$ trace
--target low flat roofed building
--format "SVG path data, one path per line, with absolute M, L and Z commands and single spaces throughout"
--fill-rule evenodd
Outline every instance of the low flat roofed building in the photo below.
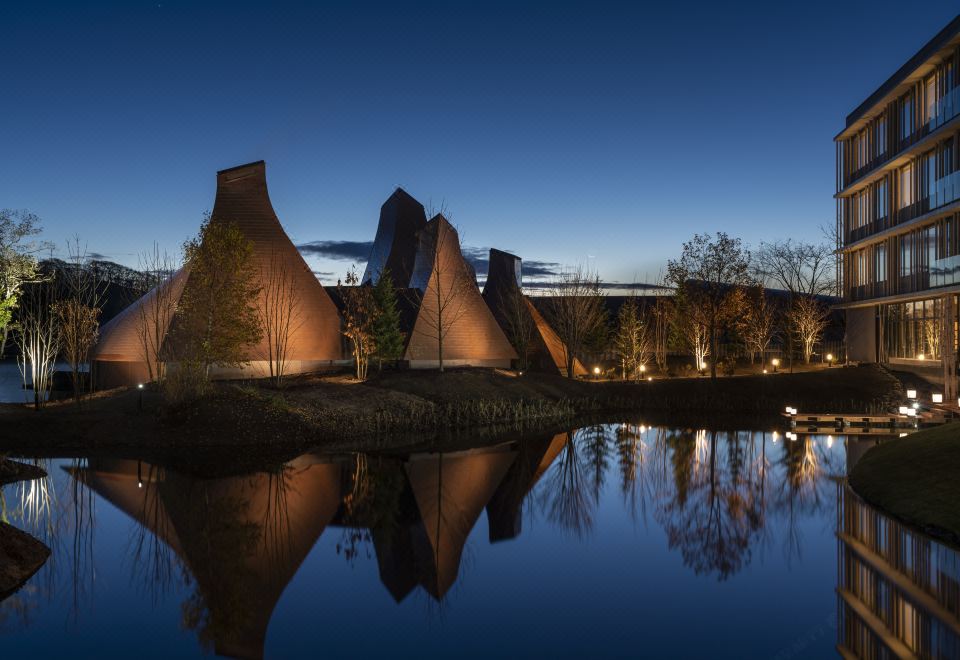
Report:
M 947 401 L 957 398 L 957 296 L 960 292 L 960 37 L 960 15 L 937 34 L 847 117 L 844 129 L 835 137 L 837 178 L 837 229 L 844 307 L 846 311 L 848 358 L 862 362 L 880 362 L 918 371 L 943 382 Z

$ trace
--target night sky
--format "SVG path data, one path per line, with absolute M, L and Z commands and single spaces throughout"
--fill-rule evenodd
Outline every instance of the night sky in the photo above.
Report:
M 1 3 L 0 15 L 0 208 L 26 208 L 42 216 L 46 238 L 61 246 L 76 233 L 92 252 L 131 266 L 155 240 L 172 252 L 197 229 L 204 211 L 212 208 L 216 170 L 264 158 L 273 204 L 287 231 L 326 283 L 334 282 L 354 261 L 361 269 L 382 203 L 399 184 L 427 206 L 446 204 L 472 254 L 491 246 L 515 252 L 547 275 L 555 264 L 589 264 L 608 282 L 651 281 L 694 232 L 725 230 L 752 244 L 776 238 L 820 239 L 819 226 L 834 223 L 834 138 L 846 115 L 957 14 L 955 2 L 924 2 L 922 11 L 902 2 L 666 3 L 658 9 L 632 5 L 448 3 L 397 6 L 355 3 L 323 8 L 243 3 L 203 4 L 162 1 L 149 3 Z

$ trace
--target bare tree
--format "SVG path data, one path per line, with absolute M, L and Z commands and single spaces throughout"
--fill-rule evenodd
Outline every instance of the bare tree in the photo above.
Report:
M 59 325 L 62 353 L 70 368 L 72 386 L 75 400 L 79 401 L 82 389 L 81 374 L 82 367 L 89 364 L 90 352 L 95 344 L 99 333 L 99 321 L 105 284 L 88 262 L 86 247 L 81 248 L 79 237 L 75 237 L 67 246 L 68 262 L 61 272 L 61 289 L 63 297 L 54 303 L 53 310 Z M 88 385 L 92 385 L 92 379 L 88 378 Z
M 803 348 L 805 362 L 809 364 L 815 345 L 821 338 L 824 330 L 828 323 L 828 309 L 812 296 L 801 296 L 795 301 L 790 313 L 791 323 Z
M 556 281 L 552 295 L 545 300 L 544 310 L 549 321 L 562 342 L 568 378 L 575 378 L 575 360 L 591 337 L 605 321 L 606 317 L 599 275 L 580 265 L 571 270 L 560 274 Z
M 176 260 L 166 252 L 162 252 L 155 242 L 151 249 L 142 253 L 139 258 L 140 272 L 139 278 L 134 290 L 135 297 L 150 296 L 135 308 L 137 337 L 147 368 L 149 381 L 163 382 L 165 361 L 161 355 L 164 341 L 177 309 L 180 291 L 173 279 L 174 273 L 178 266 Z
M 660 371 L 666 373 L 667 369 L 667 360 L 670 332 L 673 325 L 676 307 L 673 301 L 667 296 L 659 296 L 652 309 L 652 328 L 654 357 Z
M 370 356 L 376 348 L 372 331 L 376 310 L 372 287 L 360 285 L 360 278 L 352 265 L 345 278 L 345 286 L 337 284 L 344 304 L 343 316 L 344 322 L 342 333 L 350 340 L 352 353 L 354 357 L 356 378 L 360 380 L 366 380 Z
M 477 288 L 475 274 L 462 255 L 459 234 L 441 211 L 433 217 L 424 231 L 420 233 L 419 259 L 432 257 L 432 263 L 415 266 L 415 285 L 419 292 L 419 313 L 415 331 L 435 341 L 437 346 L 438 368 L 441 373 L 444 369 L 444 343 L 450 332 L 465 314 L 470 291 Z
M 261 268 L 263 285 L 260 312 L 262 325 L 266 341 L 270 378 L 279 388 L 285 373 L 288 359 L 291 338 L 303 323 L 302 314 L 302 303 L 294 272 L 282 255 L 275 251 L 270 255 L 266 265 Z
M 752 365 L 758 353 L 762 364 L 767 349 L 773 338 L 776 321 L 776 311 L 767 298 L 763 286 L 759 284 L 750 288 L 746 295 L 746 304 L 742 314 L 737 322 L 737 328 L 749 352 Z
M 702 371 L 706 366 L 708 356 L 712 358 L 710 336 L 710 322 L 707 306 L 688 295 L 686 289 L 681 288 L 675 298 L 672 318 L 673 328 L 681 341 L 694 358 L 696 371 Z
M 519 356 L 519 367 L 526 370 L 529 366 L 529 360 L 533 347 L 533 341 L 536 324 L 533 316 L 529 308 L 529 303 L 520 286 L 511 286 L 505 292 L 501 292 L 498 303 L 500 315 L 504 323 L 507 336 Z
M 742 288 L 752 283 L 749 273 L 749 255 L 743 247 L 740 239 L 729 237 L 725 232 L 718 232 L 714 238 L 708 234 L 696 235 L 683 245 L 681 256 L 676 260 L 668 260 L 667 279 L 676 289 L 678 298 L 682 298 L 693 316 L 702 319 L 707 328 L 710 355 L 714 358 L 710 362 L 711 377 L 716 378 L 719 334 L 728 324 L 735 319 L 742 306 Z M 697 368 L 701 368 L 702 362 L 698 360 Z
M 836 282 L 834 270 L 834 247 L 826 243 L 807 243 L 788 239 L 769 243 L 762 243 L 754 255 L 754 271 L 757 277 L 769 287 L 783 289 L 791 294 L 791 299 L 799 295 L 830 295 L 835 292 Z
M 60 339 L 59 326 L 53 307 L 55 300 L 55 287 L 51 278 L 31 285 L 24 290 L 19 310 L 19 325 L 16 337 L 20 349 L 19 364 L 25 386 L 28 376 L 34 392 L 34 406 L 37 410 L 42 407 L 51 388 L 56 358 L 60 351 Z
M 650 335 L 646 316 L 638 306 L 635 297 L 631 296 L 621 307 L 618 316 L 618 325 L 615 340 L 616 349 L 621 361 L 622 379 L 627 380 L 628 374 L 635 380 L 639 380 L 641 376 L 641 367 L 645 365 L 650 343 Z

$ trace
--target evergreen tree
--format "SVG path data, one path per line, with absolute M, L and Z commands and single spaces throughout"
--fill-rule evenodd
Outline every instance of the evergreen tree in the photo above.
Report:
M 216 365 L 235 367 L 247 362 L 248 347 L 259 343 L 263 335 L 258 313 L 257 302 L 260 291 L 259 274 L 251 243 L 233 223 L 214 223 L 208 218 L 204 223 L 198 237 L 184 244 L 185 261 L 190 270 L 188 282 L 181 299 L 175 331 L 176 360 L 180 363 L 180 369 L 198 370 L 202 380 L 207 380 L 211 366 Z
M 373 287 L 373 295 L 376 311 L 372 327 L 372 332 L 378 360 L 378 369 L 382 369 L 383 360 L 398 360 L 402 355 L 405 337 L 400 328 L 400 316 L 397 304 L 397 296 L 388 270 L 384 269 L 380 274 L 377 284 Z

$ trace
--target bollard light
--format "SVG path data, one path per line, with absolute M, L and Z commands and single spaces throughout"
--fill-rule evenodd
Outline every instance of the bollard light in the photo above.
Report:
M 907 413 L 908 417 L 915 417 L 918 411 L 914 408 L 908 408 Z
M 909 408 L 906 406 L 900 406 L 899 409 L 899 414 L 902 415 L 907 415 L 908 413 Z
M 935 404 L 942 404 L 943 402 L 943 394 L 941 393 L 933 393 L 932 396 L 932 402 Z
M 916 399 L 917 397 L 917 391 L 914 389 L 908 389 L 907 392 L 907 398 L 912 399 Z
M 774 372 L 776 373 L 780 364 L 780 360 L 777 358 L 775 358 L 771 360 L 771 364 L 774 368 Z

